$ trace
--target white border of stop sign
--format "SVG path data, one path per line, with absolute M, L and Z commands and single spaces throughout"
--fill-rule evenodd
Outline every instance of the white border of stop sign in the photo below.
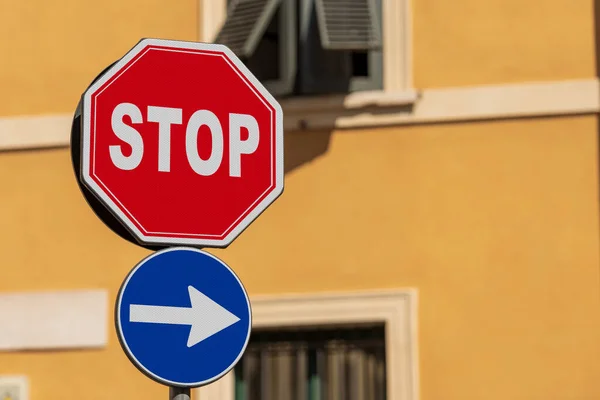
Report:
M 81 177 L 85 185 L 128 229 L 140 243 L 152 245 L 184 245 L 202 247 L 226 247 L 245 229 L 271 204 L 282 194 L 284 186 L 283 132 L 283 113 L 280 105 L 275 99 L 232 51 L 225 46 L 216 44 L 154 39 L 143 39 L 83 93 L 81 172 Z M 171 236 L 160 231 L 160 236 L 154 236 L 152 232 L 144 233 L 132 221 L 133 215 L 128 209 L 126 214 L 124 205 L 117 205 L 105 191 L 91 176 L 91 107 L 92 97 L 108 80 L 123 72 L 122 68 L 149 46 L 157 46 L 181 49 L 207 51 L 219 53 L 233 63 L 236 67 L 252 85 L 251 89 L 257 90 L 275 111 L 274 153 L 275 186 L 260 203 L 252 205 L 245 217 L 236 221 L 234 226 L 225 237 L 219 239 L 207 238 L 179 237 L 182 234 L 187 235 L 210 236 L 204 233 L 175 233 Z M 120 150 L 119 146 L 112 146 L 108 149 L 115 168 L 122 169 L 135 169 L 143 156 L 143 146 L 139 147 L 141 138 L 136 130 L 123 124 L 121 118 L 126 114 L 133 120 L 141 118 L 135 105 L 120 103 L 120 113 L 113 113 L 111 123 L 116 136 L 131 147 L 133 153 L 126 157 Z M 210 126 L 213 137 L 223 138 L 224 132 L 218 132 L 221 126 L 216 126 L 209 111 L 204 110 L 204 114 L 196 116 L 193 129 L 188 127 L 186 135 L 186 153 L 191 166 L 198 174 L 209 175 L 214 172 L 215 159 L 201 160 L 196 151 L 197 129 L 202 123 Z M 168 171 L 170 161 L 169 156 L 170 130 L 171 124 L 181 124 L 180 110 L 153 106 L 148 115 L 153 115 L 158 123 L 160 140 L 159 155 L 159 171 Z M 240 142 L 236 151 L 248 154 L 256 150 L 257 128 L 252 116 L 240 114 L 231 114 L 230 118 L 238 129 L 229 140 L 239 140 L 239 127 L 247 128 L 249 133 L 248 143 Z M 224 158 L 221 145 L 221 153 L 214 152 L 210 157 Z M 237 162 L 232 172 L 239 177 L 240 167 Z M 238 160 L 241 154 L 229 154 Z M 201 231 L 202 221 L 198 221 Z

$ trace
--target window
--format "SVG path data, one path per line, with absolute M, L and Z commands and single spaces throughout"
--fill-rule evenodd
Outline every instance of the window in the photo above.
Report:
M 229 0 L 227 17 L 214 42 L 226 45 L 237 54 L 248 67 L 275 96 L 302 95 L 312 95 L 382 89 L 382 68 L 381 0 Z
M 317 328 L 303 328 L 271 330 L 261 330 L 253 332 L 247 349 L 242 359 L 236 366 L 234 372 L 235 385 L 234 394 L 235 400 L 386 400 L 385 339 L 385 328 L 383 324 L 376 325 Z
M 245 354 L 235 368 L 218 381 L 196 390 L 202 400 L 254 400 L 261 384 L 257 377 L 268 377 L 273 383 L 283 378 L 291 382 L 295 394 L 308 394 L 302 400 L 308 400 L 309 389 L 314 389 L 314 393 L 326 393 L 327 383 L 338 379 L 340 372 L 329 373 L 330 359 L 350 361 L 349 373 L 354 374 L 366 368 L 367 372 L 363 376 L 369 377 L 375 363 L 377 372 L 368 379 L 363 379 L 369 391 L 379 397 L 383 392 L 386 400 L 415 400 L 419 398 L 417 327 L 417 291 L 412 289 L 344 293 L 260 296 L 252 296 L 252 335 Z M 286 400 L 276 392 L 272 397 L 263 396 L 261 400 Z M 267 390 L 286 390 L 284 385 L 278 384 Z M 337 398 L 330 396 L 314 397 L 310 399 L 328 400 Z M 338 400 L 354 400 L 352 393 Z

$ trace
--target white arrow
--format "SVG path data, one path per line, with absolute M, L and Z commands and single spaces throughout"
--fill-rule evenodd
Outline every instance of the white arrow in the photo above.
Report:
M 239 318 L 215 302 L 192 286 L 188 286 L 189 295 L 191 303 L 191 307 L 179 307 L 146 305 L 130 304 L 130 322 L 182 325 L 189 325 L 191 326 L 187 344 L 188 348 L 193 346 L 213 335 L 240 321 Z

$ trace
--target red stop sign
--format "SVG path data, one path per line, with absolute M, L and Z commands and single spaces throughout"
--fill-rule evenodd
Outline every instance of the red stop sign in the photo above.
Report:
M 283 192 L 283 114 L 279 104 L 234 54 L 223 45 L 151 39 L 143 39 L 83 93 L 81 177 L 84 184 L 131 232 L 143 244 L 185 245 L 223 247 L 228 245 Z

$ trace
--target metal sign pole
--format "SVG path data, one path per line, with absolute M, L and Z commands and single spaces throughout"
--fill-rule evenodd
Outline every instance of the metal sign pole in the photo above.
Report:
M 169 400 L 191 400 L 191 392 L 189 388 L 185 388 L 175 387 L 170 386 L 169 389 Z

